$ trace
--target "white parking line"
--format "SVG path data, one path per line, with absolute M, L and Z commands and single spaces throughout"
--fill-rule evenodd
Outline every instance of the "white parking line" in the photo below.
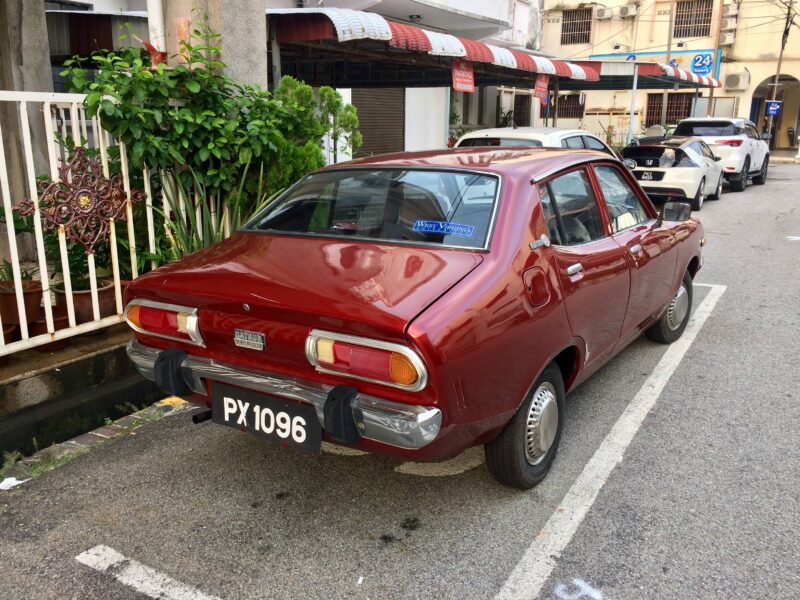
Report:
M 98 571 L 109 574 L 122 583 L 149 597 L 164 600 L 220 600 L 219 598 L 205 594 L 191 587 L 181 583 L 149 567 L 128 558 L 111 548 L 103 545 L 98 545 L 82 553 L 75 557 L 77 561 Z
M 496 600 L 535 598 L 553 570 L 559 557 L 577 530 L 612 471 L 622 459 L 625 451 L 653 406 L 725 290 L 725 285 L 709 285 L 710 290 L 690 320 L 681 338 L 669 346 L 661 360 L 622 414 L 564 497 L 558 507 L 535 538 L 497 595 Z

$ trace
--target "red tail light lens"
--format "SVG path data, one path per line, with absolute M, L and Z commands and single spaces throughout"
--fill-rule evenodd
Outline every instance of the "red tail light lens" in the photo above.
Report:
M 132 300 L 125 309 L 125 318 L 131 328 L 140 333 L 171 340 L 202 346 L 203 340 L 199 330 L 198 323 L 197 309 L 145 300 Z
M 307 339 L 306 352 L 309 360 L 319 371 L 338 374 L 358 379 L 379 383 L 412 391 L 418 391 L 425 386 L 427 375 L 424 365 L 416 353 L 406 346 L 358 337 L 313 330 Z
M 738 139 L 732 139 L 728 140 L 718 140 L 713 143 L 720 145 L 725 145 L 734 147 L 738 147 L 742 145 L 742 140 Z

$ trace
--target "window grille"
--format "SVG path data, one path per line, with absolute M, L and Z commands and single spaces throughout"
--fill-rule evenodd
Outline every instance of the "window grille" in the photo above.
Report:
M 576 94 L 559 96 L 558 103 L 558 115 L 559 119 L 581 119 L 583 116 L 583 111 L 584 107 L 580 102 L 580 96 Z
M 586 9 L 564 10 L 562 14 L 561 45 L 579 44 L 585 44 L 590 42 L 590 38 L 592 18 L 592 7 Z
M 675 124 L 682 120 L 691 116 L 691 112 L 694 93 L 668 93 L 666 120 L 666 124 Z M 661 93 L 648 94 L 645 128 L 661 123 L 662 102 L 663 94 Z
M 514 106 L 513 117 L 515 125 L 519 127 L 525 127 L 530 126 L 531 106 L 531 96 L 527 94 L 516 94 L 514 97 Z
M 710 36 L 712 15 L 712 0 L 681 0 L 676 3 L 676 10 L 673 34 L 675 38 L 686 38 L 705 37 Z

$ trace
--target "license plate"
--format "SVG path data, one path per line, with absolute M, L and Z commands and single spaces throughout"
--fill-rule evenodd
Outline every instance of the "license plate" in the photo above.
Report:
M 654 177 L 653 172 L 649 171 L 642 171 L 641 174 L 641 179 L 644 180 L 653 180 Z
M 282 399 L 220 383 L 214 383 L 212 394 L 212 418 L 213 422 L 241 430 L 266 438 L 274 442 L 291 445 L 313 453 L 320 453 L 322 432 L 316 411 L 312 406 Z

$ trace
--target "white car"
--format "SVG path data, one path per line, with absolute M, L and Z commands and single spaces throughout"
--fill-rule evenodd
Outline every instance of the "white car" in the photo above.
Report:
M 669 198 L 689 202 L 693 211 L 699 211 L 706 197 L 714 200 L 719 199 L 722 191 L 723 173 L 720 160 L 713 155 L 709 147 L 699 138 L 670 138 L 661 143 L 628 146 L 622 151 L 625 162 L 650 198 L 656 200 Z
M 497 146 L 561 147 L 567 148 L 595 150 L 606 153 L 617 158 L 619 155 L 597 136 L 585 130 L 548 127 L 510 127 L 506 128 L 495 128 L 476 130 L 465 134 L 457 141 L 454 147 Z
M 674 133 L 675 136 L 698 136 L 709 145 L 715 156 L 719 157 L 725 178 L 730 183 L 732 191 L 743 191 L 751 178 L 754 184 L 761 185 L 766 182 L 769 159 L 768 135 L 761 136 L 752 122 L 742 118 L 729 118 L 709 117 L 707 118 L 691 118 L 680 121 Z

